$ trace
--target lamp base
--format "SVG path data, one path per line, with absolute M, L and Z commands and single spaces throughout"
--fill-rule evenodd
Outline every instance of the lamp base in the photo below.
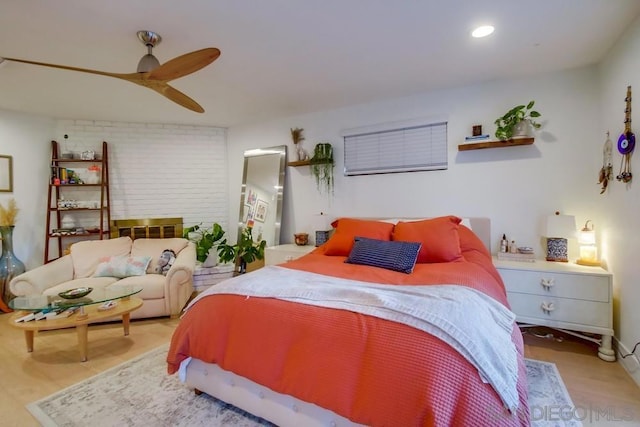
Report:
M 547 238 L 547 254 L 546 259 L 547 261 L 562 262 L 568 262 L 567 247 L 567 238 Z
M 599 261 L 595 261 L 579 259 L 577 261 L 576 259 L 576 264 L 582 265 L 585 266 L 590 266 L 599 267 L 601 266 L 601 262 Z

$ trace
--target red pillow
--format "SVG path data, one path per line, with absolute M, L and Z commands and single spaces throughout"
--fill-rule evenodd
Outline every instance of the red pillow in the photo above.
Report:
M 458 225 L 462 220 L 454 216 L 446 216 L 431 219 L 411 222 L 398 222 L 395 226 L 393 232 L 393 240 L 401 241 L 420 242 L 422 245 L 417 260 L 418 263 L 432 263 L 457 261 L 462 259 L 462 255 L 458 230 Z
M 379 221 L 367 220 L 348 218 L 341 218 L 333 222 L 332 226 L 336 227 L 335 231 L 329 240 L 323 245 L 325 248 L 324 254 L 330 256 L 348 256 L 352 249 L 355 236 L 388 241 L 391 240 L 391 235 L 394 225 L 391 223 L 387 223 Z

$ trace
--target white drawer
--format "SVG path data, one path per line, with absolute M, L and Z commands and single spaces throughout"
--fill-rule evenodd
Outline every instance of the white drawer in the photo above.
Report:
M 499 269 L 500 274 L 505 284 L 507 291 L 526 294 L 594 301 L 608 303 L 610 299 L 609 288 L 609 276 L 604 276 L 568 273 L 560 273 L 544 271 L 531 271 L 521 270 Z
M 557 298 L 545 296 L 520 293 L 508 292 L 507 297 L 512 310 L 518 317 L 518 322 L 522 318 L 546 320 L 576 324 L 587 325 L 604 328 L 612 328 L 612 321 L 609 303 L 561 298 Z M 553 310 L 544 310 L 542 306 L 551 307 Z

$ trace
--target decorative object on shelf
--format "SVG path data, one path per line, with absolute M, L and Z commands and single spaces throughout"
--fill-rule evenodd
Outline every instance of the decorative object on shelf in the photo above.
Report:
M 16 276 L 25 272 L 25 266 L 15 255 L 13 251 L 13 232 L 18 212 L 20 212 L 14 199 L 10 199 L 6 208 L 0 203 L 0 236 L 2 239 L 2 253 L 0 257 L 0 291 L 2 300 L 0 302 L 0 310 L 4 312 L 10 312 L 11 310 L 7 305 L 9 301 L 14 297 L 11 293 L 9 287 L 10 281 Z
M 472 128 L 472 136 L 481 136 L 482 134 L 482 125 L 473 125 Z
M 95 151 L 91 150 L 87 150 L 80 153 L 80 159 L 85 160 L 94 160 L 95 158 Z
M 530 127 L 537 129 L 542 125 L 534 120 L 542 115 L 537 111 L 532 109 L 534 105 L 535 101 L 531 100 L 527 105 L 518 105 L 514 107 L 494 122 L 497 127 L 495 135 L 499 140 L 507 140 L 520 137 L 529 137 L 529 131 Z
M 620 169 L 620 174 L 616 176 L 617 180 L 628 184 L 632 179 L 631 166 L 630 162 L 633 151 L 635 147 L 635 136 L 631 129 L 631 103 L 632 99 L 631 94 L 631 86 L 627 86 L 627 95 L 625 99 L 626 104 L 625 113 L 625 122 L 624 120 L 625 127 L 624 131 L 619 137 L 617 147 L 620 154 L 622 155 Z
M 87 169 L 87 176 L 86 181 L 85 179 L 86 184 L 99 184 L 100 182 L 100 167 L 96 165 L 93 165 L 88 168 Z
M 219 224 L 214 222 L 212 227 L 206 229 L 201 227 L 202 224 L 195 225 L 184 229 L 182 237 L 192 241 L 196 247 L 196 259 L 206 267 L 211 267 L 217 265 L 217 246 L 220 244 L 226 243 L 226 239 L 224 239 L 225 232 Z M 214 249 L 213 253 L 209 252 Z
M 561 215 L 557 211 L 554 215 L 547 216 L 546 226 L 547 248 L 546 261 L 568 262 L 568 253 L 567 239 L 575 236 L 576 230 L 575 217 L 570 215 Z
M 601 264 L 598 259 L 595 233 L 593 224 L 591 220 L 587 220 L 584 226 L 579 233 L 578 242 L 580 246 L 580 258 L 575 262 L 578 264 L 588 266 L 600 266 Z
M 225 263 L 233 261 L 236 265 L 240 274 L 244 274 L 246 271 L 247 264 L 256 260 L 260 260 L 264 259 L 264 252 L 266 245 L 266 241 L 262 240 L 255 242 L 252 235 L 252 227 L 245 227 L 239 237 L 238 243 L 231 245 L 227 244 L 226 240 L 220 243 L 218 247 L 218 252 L 220 260 Z
M 603 147 L 603 165 L 599 173 L 599 179 L 598 183 L 601 184 L 601 189 L 600 194 L 602 194 L 606 191 L 609 181 L 613 179 L 612 158 L 612 152 L 613 144 L 610 138 L 610 134 L 608 130 L 606 133 L 607 138 Z
M 294 236 L 295 244 L 299 246 L 304 246 L 308 244 L 308 233 L 295 233 Z
M 308 155 L 302 147 L 301 143 L 305 138 L 303 135 L 304 128 L 290 128 L 291 136 L 294 144 L 298 162 L 299 161 L 303 161 L 308 160 Z
M 0 155 L 0 192 L 13 192 L 12 156 L 6 155 Z
M 328 194 L 333 194 L 334 180 L 333 172 L 334 164 L 333 151 L 331 143 L 317 143 L 314 149 L 314 154 L 310 161 L 312 174 L 315 178 L 317 187 L 321 194 L 324 190 Z

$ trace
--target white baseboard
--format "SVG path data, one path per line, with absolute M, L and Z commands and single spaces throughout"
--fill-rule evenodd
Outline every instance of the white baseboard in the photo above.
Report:
M 618 357 L 617 358 L 619 362 L 633 379 L 640 388 L 640 361 L 637 355 L 632 355 L 625 358 L 622 357 L 623 353 L 625 355 L 631 353 L 631 350 L 618 340 L 616 340 L 617 342 Z

